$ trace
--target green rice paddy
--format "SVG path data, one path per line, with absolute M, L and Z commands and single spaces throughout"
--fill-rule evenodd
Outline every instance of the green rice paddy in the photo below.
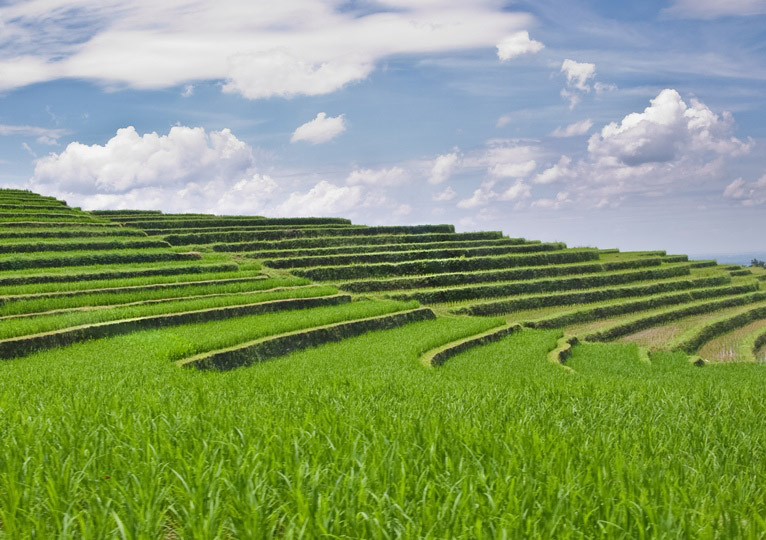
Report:
M 0 190 L 0 345 L 7 357 L 0 363 L 0 538 L 232 539 L 237 538 L 706 538 L 766 538 L 766 282 L 761 271 L 697 261 L 659 251 L 620 252 L 503 237 L 501 233 L 456 233 L 450 225 L 368 228 L 340 219 L 165 214 L 140 210 L 87 213 L 25 191 Z M 260 340 L 273 341 L 268 360 L 223 373 L 178 366 L 200 354 L 239 347 Z M 343 324 L 406 313 L 426 303 L 430 320 L 393 319 L 387 329 L 344 334 Z M 430 366 L 428 354 L 453 348 L 443 366 Z M 505 333 L 492 342 L 477 338 L 494 329 Z

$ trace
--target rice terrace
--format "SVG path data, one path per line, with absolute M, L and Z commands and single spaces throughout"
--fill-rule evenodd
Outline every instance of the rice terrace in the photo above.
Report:
M 528 540 L 766 540 L 766 0 L 256 0 L 0 0 L 0 540 Z
M 764 530 L 763 420 L 766 411 L 766 271 L 657 252 L 620 252 L 508 237 L 497 231 L 456 233 L 451 225 L 364 227 L 340 218 L 277 218 L 176 214 L 137 210 L 84 212 L 55 199 L 19 189 L 0 191 L 2 253 L 0 260 L 3 455 L 0 459 L 0 535 L 7 538 L 70 535 L 98 538 L 337 537 L 566 537 L 571 536 L 760 537 Z

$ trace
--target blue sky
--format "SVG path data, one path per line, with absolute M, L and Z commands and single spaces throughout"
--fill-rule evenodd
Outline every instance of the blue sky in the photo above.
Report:
M 624 249 L 664 249 L 691 254 L 766 251 L 766 0 L 681 0 L 626 2 L 573 0 L 524 2 L 436 0 L 217 2 L 183 0 L 116 2 L 89 0 L 0 1 L 0 186 L 29 188 L 87 209 L 132 208 L 266 215 L 340 215 L 365 224 L 449 222 L 461 230 L 502 230 L 508 235 Z

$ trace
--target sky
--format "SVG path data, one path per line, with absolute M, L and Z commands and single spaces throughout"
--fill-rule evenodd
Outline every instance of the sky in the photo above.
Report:
M 276 216 L 343 216 L 364 224 L 454 223 L 458 231 L 502 230 L 506 235 L 623 250 L 664 249 L 674 253 L 711 254 L 766 251 L 766 0 L 677 0 L 626 2 L 607 0 L 471 0 L 259 0 L 133 0 L 0 0 L 0 187 L 27 188 L 86 209 L 156 209 L 165 211 Z

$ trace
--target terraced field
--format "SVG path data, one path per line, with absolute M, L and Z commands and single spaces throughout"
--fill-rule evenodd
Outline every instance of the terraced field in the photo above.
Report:
M 473 437 L 466 453 L 450 457 L 438 425 L 454 435 L 461 423 L 460 412 L 423 426 L 402 408 L 412 396 L 391 404 L 391 394 L 425 393 L 409 405 L 427 410 L 465 406 L 464 388 L 482 388 L 507 405 L 483 374 L 466 371 L 471 361 L 520 393 L 526 401 L 554 399 L 550 380 L 562 385 L 575 373 L 595 385 L 597 364 L 607 379 L 640 375 L 652 381 L 654 396 L 668 389 L 659 376 L 670 373 L 689 379 L 719 375 L 734 389 L 742 375 L 712 364 L 766 362 L 766 272 L 661 252 L 623 252 L 508 237 L 497 231 L 457 233 L 451 225 L 365 227 L 341 218 L 278 218 L 176 214 L 137 210 L 84 212 L 51 198 L 16 190 L 0 190 L 0 353 L 6 390 L 0 389 L 1 432 L 43 453 L 31 458 L 21 450 L 0 459 L 0 538 L 14 538 L 28 529 L 43 538 L 70 527 L 75 536 L 148 538 L 162 536 L 187 538 L 342 535 L 369 537 L 411 536 L 493 538 L 505 530 L 524 536 L 559 536 L 562 530 L 616 534 L 617 530 L 669 532 L 679 524 L 658 509 L 630 519 L 606 486 L 580 492 L 584 499 L 611 495 L 612 501 L 586 516 L 562 510 L 565 526 L 540 507 L 533 521 L 510 522 L 500 516 L 537 506 L 510 496 L 538 497 L 552 505 L 567 492 L 518 491 L 499 470 L 508 465 L 482 433 L 464 424 Z M 163 398 L 163 381 L 197 392 L 182 399 L 226 443 L 213 458 L 197 444 L 208 436 L 187 431 L 173 436 L 190 442 L 183 459 L 168 456 L 171 441 L 148 442 L 149 426 L 124 437 L 141 447 L 132 459 L 155 464 L 162 470 L 127 471 L 121 458 L 107 467 L 85 464 L 90 480 L 76 480 L 65 462 L 40 465 L 59 485 L 39 490 L 25 464 L 45 455 L 31 433 L 11 426 L 10 416 L 22 414 L 27 383 L 45 386 L 49 369 L 59 374 L 52 386 L 62 393 L 81 369 L 131 390 L 157 408 L 136 420 L 174 424 L 187 414 Z M 316 382 L 322 403 L 343 395 L 329 410 L 350 416 L 349 429 L 321 435 L 344 449 L 340 463 L 329 458 L 276 478 L 253 452 L 272 452 L 283 469 L 291 451 L 295 467 L 304 467 L 307 459 L 293 432 L 275 428 L 274 440 L 254 442 L 268 431 L 249 422 L 241 430 L 227 409 L 247 415 L 239 398 L 259 403 L 272 424 L 282 422 L 304 433 L 301 444 L 324 456 L 328 449 L 313 439 L 334 422 L 305 395 Z M 693 536 L 757 533 L 765 522 L 752 519 L 766 504 L 762 489 L 740 487 L 736 497 L 758 497 L 734 523 L 717 508 L 683 522 L 682 530 Z M 384 449 L 403 447 L 404 441 L 366 436 L 364 408 L 395 432 L 375 396 L 384 396 L 415 443 L 402 452 L 436 476 L 422 486 L 405 458 Z M 436 478 L 440 469 L 452 458 L 464 460 L 484 486 L 464 485 L 467 501 L 449 494 L 449 481 Z M 364 482 L 339 470 L 352 468 L 355 451 L 371 452 L 385 479 L 365 468 Z M 264 509 L 249 519 L 242 508 L 225 504 L 239 490 L 257 497 L 247 505 Z M 122 496 L 107 487 L 95 489 L 93 476 L 123 475 Z M 228 419 L 217 424 L 203 409 L 210 387 L 224 393 L 211 406 Z M 91 516 L 86 506 L 102 507 L 91 495 L 102 490 L 119 506 Z M 479 447 L 493 456 L 498 469 L 481 472 L 481 462 L 467 457 Z M 537 395 L 509 378 L 502 361 L 533 382 Z M 238 467 L 212 480 L 208 468 L 231 459 L 240 460 Z M 61 398 L 48 394 L 41 419 L 62 410 Z M 480 424 L 493 405 L 482 400 L 467 416 Z M 306 484 L 320 479 L 325 498 L 306 499 Z M 385 492 L 383 499 L 366 499 L 367 481 Z M 326 464 L 349 485 L 332 489 Z M 413 521 L 411 512 L 425 504 L 435 515 Z M 249 391 L 225 388 L 233 380 L 255 384 Z M 538 439 L 528 451 L 542 459 L 546 446 Z M 566 460 L 548 463 L 548 474 L 561 474 Z M 678 486 L 649 486 L 673 498 Z M 422 388 L 444 383 L 450 396 Z M 238 477 L 247 464 L 262 476 Z M 615 366 L 604 365 L 605 350 L 614 352 Z M 305 415 L 306 421 L 284 422 L 287 414 Z M 127 511 L 126 500 L 149 498 Z M 95 408 L 96 393 L 87 393 L 82 398 Z M 348 388 L 363 388 L 357 403 Z M 135 408 L 146 411 L 140 400 L 126 399 Z M 694 376 L 692 364 L 710 364 Z M 155 486 L 153 474 L 162 477 L 166 487 Z M 72 454 L 87 461 L 84 446 Z M 506 508 L 496 507 L 501 489 Z M 211 519 L 195 514 L 202 506 Z M 548 425 L 546 440 L 558 429 Z M 77 493 L 74 504 L 63 492 Z M 280 376 L 287 381 L 279 397 Z M 286 396 L 305 396 L 288 404 Z M 260 369 L 235 369 L 259 363 Z M 700 486 L 700 501 L 710 495 Z M 218 504 L 209 498 L 219 488 Z M 296 370 L 288 376 L 278 365 Z M 607 445 L 609 453 L 626 449 Z

